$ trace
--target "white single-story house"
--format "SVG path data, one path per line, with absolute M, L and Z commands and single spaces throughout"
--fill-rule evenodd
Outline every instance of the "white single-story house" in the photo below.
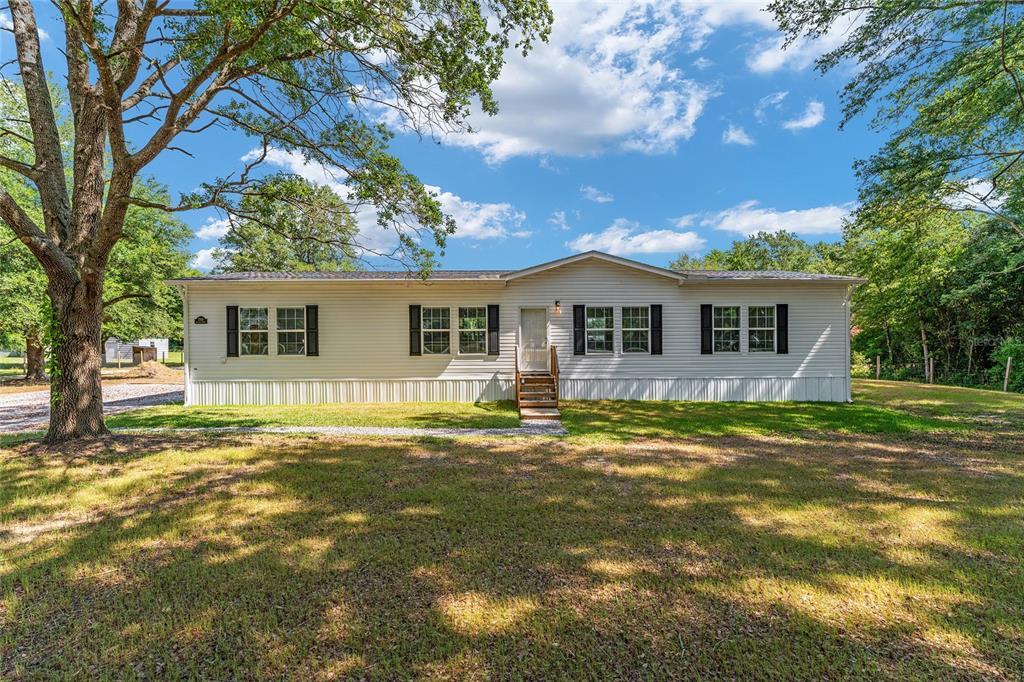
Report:
M 733 272 L 703 271 L 677 272 L 594 251 L 518 270 L 500 271 L 435 271 L 425 280 L 413 273 L 380 271 L 222 274 L 172 280 L 181 290 L 184 308 L 185 399 L 187 405 L 407 401 L 486 401 L 523 398 L 531 385 L 547 376 L 555 393 L 534 398 L 573 399 L 850 401 L 849 303 L 852 287 L 864 281 L 859 278 L 779 271 Z
M 152 347 L 156 349 L 158 359 L 165 359 L 169 349 L 169 338 L 153 338 L 139 339 L 135 341 L 126 341 L 113 337 L 107 339 L 104 345 L 104 359 L 106 363 L 127 362 L 132 362 L 133 356 L 133 347 L 138 346 Z

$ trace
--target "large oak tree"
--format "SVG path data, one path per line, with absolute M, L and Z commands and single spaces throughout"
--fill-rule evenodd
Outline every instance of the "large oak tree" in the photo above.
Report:
M 31 0 L 9 0 L 16 54 L 3 85 L 23 89 L 28 120 L 0 122 L 0 136 L 21 135 L 35 152 L 31 163 L 0 154 L 0 165 L 35 187 L 42 208 L 43 222 L 34 221 L 8 186 L 0 187 L 0 218 L 31 251 L 44 270 L 54 315 L 52 403 L 48 442 L 105 434 L 100 387 L 100 344 L 104 276 L 113 249 L 124 234 L 125 217 L 132 205 L 175 212 L 213 206 L 231 214 L 246 196 L 261 194 L 268 178 L 259 168 L 273 152 L 292 153 L 337 172 L 352 213 L 372 205 L 380 224 L 397 232 L 397 246 L 388 254 L 414 267 L 430 267 L 431 243 L 439 249 L 455 227 L 434 198 L 386 149 L 390 133 L 381 120 L 427 132 L 465 128 L 470 105 L 476 100 L 488 114 L 497 110 L 489 86 L 500 73 L 504 52 L 512 46 L 525 52 L 550 29 L 551 14 L 545 0 L 202 0 L 186 8 L 165 0 L 121 0 L 114 2 L 54 0 L 63 23 L 64 83 L 74 130 L 71 151 L 65 156 L 40 45 L 37 19 Z M 136 179 L 158 156 L 188 152 L 190 144 L 226 125 L 252 137 L 254 152 L 233 172 L 198 183 L 200 189 L 171 205 L 132 194 Z

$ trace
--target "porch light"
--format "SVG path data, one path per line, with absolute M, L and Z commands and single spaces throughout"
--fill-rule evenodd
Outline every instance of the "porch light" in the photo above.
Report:
M 554 310 L 556 314 L 560 314 L 561 312 L 561 305 L 560 300 L 556 300 L 554 306 Z

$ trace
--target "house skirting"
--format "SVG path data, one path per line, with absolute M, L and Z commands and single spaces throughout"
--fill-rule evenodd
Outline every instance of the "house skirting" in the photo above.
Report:
M 426 379 L 274 380 L 222 380 L 190 381 L 186 387 L 186 405 L 232 405 L 236 404 L 269 405 L 351 402 L 466 402 L 508 400 L 514 399 L 513 378 L 496 376 L 484 378 Z M 633 400 L 742 401 L 813 401 L 846 402 L 850 397 L 849 379 L 843 376 L 816 377 L 693 378 L 560 378 L 560 398 L 567 400 L 627 399 Z

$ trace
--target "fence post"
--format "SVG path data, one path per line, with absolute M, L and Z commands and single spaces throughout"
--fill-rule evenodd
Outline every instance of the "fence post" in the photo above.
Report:
M 1005 370 L 1003 388 L 1003 392 L 1008 392 L 1008 388 L 1013 357 L 1012 355 L 1008 356 Z
M 881 366 L 880 355 L 876 355 L 876 380 L 880 380 L 881 370 Z

